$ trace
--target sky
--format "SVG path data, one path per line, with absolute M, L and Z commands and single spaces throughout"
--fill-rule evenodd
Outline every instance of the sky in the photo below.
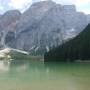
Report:
M 34 3 L 40 1 L 44 1 L 42 0 L 0 0 L 0 14 L 2 14 L 7 11 L 13 9 L 17 9 L 21 11 L 22 12 L 24 12 L 28 7 L 29 9 L 30 5 Z M 87 14 L 90 14 L 90 0 L 52 0 L 54 1 L 61 4 L 65 5 L 69 4 L 67 5 L 71 4 L 69 5 L 74 4 L 75 4 L 78 11 L 81 11 Z

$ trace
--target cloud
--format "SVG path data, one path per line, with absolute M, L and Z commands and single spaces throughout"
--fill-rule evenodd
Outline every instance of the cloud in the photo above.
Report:
M 90 14 L 90 9 L 85 9 L 81 11 L 85 12 L 83 13 Z
M 87 3 L 90 3 L 90 0 L 73 0 L 76 5 L 83 5 Z
M 45 1 L 43 0 L 0 0 L 0 13 L 2 13 L 8 10 L 13 9 L 18 9 L 23 12 L 24 11 L 28 8 L 29 8 L 32 3 L 40 1 Z M 89 9 L 90 11 L 90 0 L 52 0 L 54 1 L 61 4 L 75 4 L 77 8 L 77 10 L 82 11 L 86 13 L 90 13 Z
M 70 4 L 81 5 L 86 3 L 90 3 L 90 0 L 53 0 L 53 1 L 63 4 Z
M 90 0 L 76 0 L 75 4 L 77 8 L 78 11 L 81 11 L 87 14 L 89 14 L 90 12 Z
M 0 10 L 4 10 L 5 9 L 1 6 L 0 5 Z
M 55 1 L 58 3 L 63 4 L 75 4 L 78 11 L 81 11 L 87 14 L 90 14 L 90 0 L 52 0 Z
M 32 2 L 32 0 L 11 0 L 11 5 L 15 8 L 22 8 L 24 5 Z
M 29 7 L 32 2 L 32 0 L 10 0 L 9 5 L 11 7 L 15 9 L 19 9 L 19 10 L 23 11 Z
M 52 0 L 54 1 L 61 4 L 73 4 L 73 0 Z

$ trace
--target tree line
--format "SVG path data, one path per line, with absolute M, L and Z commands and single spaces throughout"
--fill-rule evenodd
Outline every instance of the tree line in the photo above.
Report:
M 58 47 L 53 49 L 46 53 L 45 53 L 44 57 L 45 61 L 60 61 L 64 62 L 68 61 L 72 62 L 76 60 L 90 60 L 90 24 L 88 24 L 86 28 L 74 38 L 69 41 L 65 43 L 64 43 Z

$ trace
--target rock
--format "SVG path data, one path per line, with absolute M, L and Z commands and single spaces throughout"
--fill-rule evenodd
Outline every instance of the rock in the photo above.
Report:
M 85 62 L 89 61 L 90 63 L 90 24 L 88 24 L 86 28 L 77 36 L 69 41 L 63 44 L 58 47 L 51 50 L 47 53 L 46 53 L 44 57 L 44 61 L 49 62 L 49 61 L 58 62 L 72 62 L 79 61 L 77 62 L 87 61 Z
M 11 59 L 10 54 L 9 56 L 10 50 L 9 48 L 4 48 L 6 49 L 0 50 L 0 59 Z
M 15 17 L 13 20 L 13 14 L 9 13 L 8 15 L 7 13 L 3 16 L 8 17 L 9 15 L 10 21 L 8 22 L 7 23 L 8 19 L 7 18 L 5 19 L 4 20 L 6 24 L 4 25 L 4 23 L 0 24 L 0 28 L 4 28 L 3 33 L 1 31 L 1 46 L 7 46 L 23 50 L 31 52 L 35 54 L 43 54 L 48 51 L 54 47 L 56 47 L 79 34 L 85 27 L 89 22 L 89 18 L 86 17 L 88 16 L 81 12 L 77 12 L 76 9 L 75 5 L 61 5 L 54 2 L 50 0 L 46 1 L 43 1 L 35 3 L 27 10 L 21 15 L 18 11 L 13 11 L 14 14 L 15 12 Z M 6 27 L 2 27 L 3 25 Z M 1 22 L 3 21 L 1 20 L 0 20 Z M 13 22 L 15 23 L 12 23 Z
M 69 38 L 75 37 L 78 34 L 83 30 L 88 23 L 87 21 L 87 17 L 84 13 L 80 12 L 77 12 L 75 6 L 73 5 L 64 5 L 56 4 L 55 2 L 51 1 L 43 1 L 34 4 L 25 12 L 24 13 L 21 18 L 19 22 L 16 27 L 16 37 L 15 41 L 16 45 L 15 48 L 16 48 L 29 51 L 32 52 L 30 51 L 35 51 L 35 54 L 38 51 L 40 53 L 44 52 L 43 53 L 47 51 L 47 46 L 49 50 L 50 49 L 59 45 Z M 33 50 L 32 49 L 33 47 Z
M 19 59 L 23 57 L 20 57 L 21 56 L 25 56 L 29 55 L 29 53 L 25 51 L 20 50 L 11 48 L 5 48 L 2 50 L 0 50 L 0 59 L 7 59 L 5 60 L 10 59 L 12 59 L 13 57 L 13 59 L 19 56 L 19 58 Z
M 88 22 L 90 23 L 90 14 L 88 14 L 87 17 Z
M 5 13 L 5 14 L 1 16 L 0 23 L 0 31 L 3 30 L 13 23 L 15 23 L 20 17 L 21 13 L 17 10 L 11 10 Z
M 21 13 L 17 10 L 11 10 L 5 13 L 5 14 L 1 16 L 0 21 L 0 46 L 5 46 L 5 39 L 8 32 L 10 31 L 14 32 L 13 29 L 16 24 L 18 21 L 21 15 Z

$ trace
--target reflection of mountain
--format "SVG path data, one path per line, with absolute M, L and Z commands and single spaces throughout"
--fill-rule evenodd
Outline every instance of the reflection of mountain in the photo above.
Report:
M 45 61 L 68 61 L 69 60 L 70 61 L 81 60 L 85 61 L 83 60 L 90 60 L 90 24 L 84 29 L 85 30 L 78 35 L 78 36 L 73 39 L 69 41 L 54 49 L 53 49 L 47 53 L 45 55 Z
M 44 1 L 33 4 L 29 9 L 22 14 L 23 15 L 18 14 L 18 17 L 16 13 L 16 18 L 17 16 L 16 21 L 12 21 L 14 22 L 14 25 L 11 24 L 7 29 L 7 25 L 4 29 L 1 29 L 1 31 L 5 31 L 1 33 L 1 45 L 4 44 L 11 47 L 28 51 L 37 52 L 37 51 L 41 54 L 43 54 L 45 52 L 50 50 L 50 49 L 59 45 L 64 41 L 70 38 L 74 37 L 83 30 L 88 23 L 89 22 L 89 18 L 87 21 L 87 16 L 84 14 L 80 12 L 77 12 L 75 6 L 73 5 L 64 5 L 57 4 L 54 2 L 50 0 L 51 1 Z M 3 37 L 2 34 L 3 33 Z
M 10 67 L 10 63 L 7 61 L 0 61 L 0 72 L 5 72 L 9 71 Z

